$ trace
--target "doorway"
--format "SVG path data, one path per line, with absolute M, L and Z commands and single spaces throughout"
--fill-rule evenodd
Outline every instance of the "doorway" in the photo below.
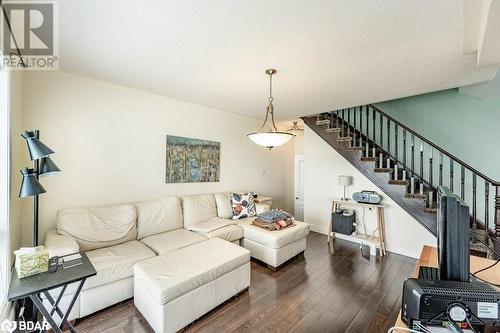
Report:
M 294 174 L 294 215 L 297 220 L 302 221 L 304 220 L 304 155 L 295 155 Z

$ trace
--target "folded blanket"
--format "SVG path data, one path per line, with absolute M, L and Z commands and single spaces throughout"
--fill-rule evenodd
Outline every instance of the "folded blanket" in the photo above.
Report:
M 272 211 L 265 212 L 257 215 L 257 218 L 263 222 L 272 223 L 276 222 L 280 220 L 284 220 L 288 218 L 292 218 L 294 217 L 290 214 L 282 210 L 270 210 Z
M 271 231 L 280 230 L 289 227 L 294 226 L 294 222 L 292 218 L 287 218 L 283 220 L 279 220 L 273 223 L 271 223 L 257 219 L 252 222 L 252 224 L 258 227 Z
M 207 221 L 193 224 L 187 226 L 186 229 L 196 232 L 207 233 L 227 226 L 237 224 L 233 221 L 228 219 L 223 219 L 218 217 L 214 217 Z

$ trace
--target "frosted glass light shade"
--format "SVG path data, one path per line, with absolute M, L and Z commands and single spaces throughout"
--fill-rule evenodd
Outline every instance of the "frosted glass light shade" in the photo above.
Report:
M 279 132 L 255 132 L 247 135 L 253 142 L 259 145 L 267 148 L 271 150 L 273 148 L 284 144 L 294 137 L 293 133 Z
M 347 176 L 341 175 L 338 179 L 338 184 L 342 186 L 348 186 L 352 184 L 352 178 L 351 176 Z

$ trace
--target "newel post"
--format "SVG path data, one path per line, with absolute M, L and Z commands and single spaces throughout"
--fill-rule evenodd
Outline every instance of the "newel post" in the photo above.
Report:
M 495 215 L 494 219 L 495 225 L 495 236 L 498 240 L 500 237 L 500 185 L 498 185 L 496 186 L 495 205 Z

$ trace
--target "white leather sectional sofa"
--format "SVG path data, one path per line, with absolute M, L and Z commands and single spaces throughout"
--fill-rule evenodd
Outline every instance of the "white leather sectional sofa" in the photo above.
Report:
M 170 332 L 180 329 L 227 299 L 248 287 L 250 282 L 250 256 L 265 262 L 272 268 L 276 267 L 305 250 L 310 225 L 297 221 L 293 227 L 271 232 L 252 225 L 253 217 L 232 221 L 230 193 L 217 193 L 181 196 L 168 196 L 160 199 L 130 204 L 88 208 L 65 209 L 58 212 L 57 221 L 57 230 L 51 230 L 46 234 L 45 245 L 51 256 L 62 255 L 84 251 L 97 270 L 97 275 L 87 280 L 69 318 L 80 318 L 132 297 L 136 305 L 157 332 Z M 196 295 L 212 300 L 200 307 L 188 306 Z M 61 303 L 64 307 L 77 288 L 69 286 Z M 269 210 L 269 206 L 256 204 L 257 213 Z

